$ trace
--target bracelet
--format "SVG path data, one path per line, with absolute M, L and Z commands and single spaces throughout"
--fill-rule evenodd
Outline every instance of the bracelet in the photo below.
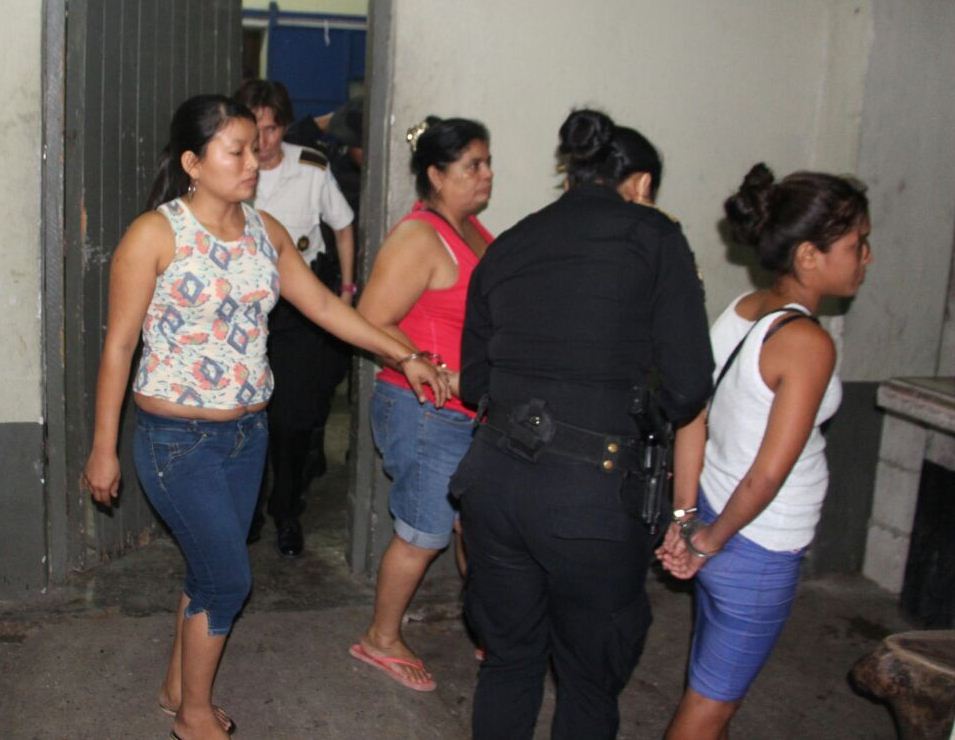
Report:
M 697 513 L 698 509 L 695 505 L 694 507 L 674 509 L 672 513 L 672 521 L 678 523 L 685 519 L 687 516 Z
M 692 555 L 698 558 L 709 558 L 717 554 L 718 550 L 713 552 L 706 552 L 698 549 L 692 542 L 692 537 L 702 528 L 708 526 L 705 522 L 696 518 L 680 523 L 681 532 L 681 536 L 685 543 L 687 548 Z
M 396 365 L 401 366 L 407 362 L 420 359 L 435 363 L 436 357 L 434 354 L 429 351 L 416 351 L 396 361 Z
M 400 367 L 406 363 L 417 359 L 421 359 L 422 357 L 421 353 L 416 352 L 412 352 L 396 361 L 396 365 Z
M 358 289 L 357 285 L 353 283 L 344 284 L 343 283 L 340 288 L 340 293 L 347 293 L 353 295 L 357 293 Z

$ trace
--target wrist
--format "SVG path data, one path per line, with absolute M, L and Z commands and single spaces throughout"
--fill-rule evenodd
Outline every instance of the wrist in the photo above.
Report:
M 415 360 L 421 360 L 426 361 L 435 366 L 442 366 L 443 364 L 441 356 L 429 351 L 415 351 L 396 360 L 395 362 L 398 367 L 401 368 L 408 362 Z
M 694 517 L 698 510 L 696 506 L 690 507 L 679 507 L 672 510 L 672 522 L 677 523 L 681 523 L 692 517 Z
M 94 438 L 93 442 L 90 448 L 90 453 L 97 455 L 116 455 L 117 442 L 115 440 L 111 441 L 101 441 Z
M 709 525 L 701 520 L 694 518 L 685 521 L 680 524 L 680 534 L 686 545 L 687 549 L 694 557 L 702 559 L 707 559 L 713 556 L 719 552 L 720 548 L 708 549 L 707 543 L 703 542 L 694 542 L 694 536 L 699 540 L 698 535 L 703 534 L 703 530 L 707 530 Z

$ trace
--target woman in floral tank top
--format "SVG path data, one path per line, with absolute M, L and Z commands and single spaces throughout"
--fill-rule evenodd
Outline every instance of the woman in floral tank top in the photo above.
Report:
M 170 662 L 159 695 L 159 708 L 174 717 L 173 738 L 224 738 L 235 726 L 226 713 L 211 703 L 212 684 L 228 633 L 251 588 L 246 538 L 263 471 L 268 432 L 264 411 L 273 387 L 266 356 L 267 316 L 280 293 L 310 319 L 344 340 L 388 358 L 402 370 L 418 397 L 424 399 L 425 383 L 443 404 L 449 390 L 446 376 L 404 344 L 372 326 L 322 286 L 298 256 L 285 229 L 269 215 L 244 205 L 255 192 L 258 168 L 256 119 L 248 109 L 220 95 L 199 95 L 184 102 L 175 113 L 147 211 L 132 223 L 116 250 L 111 264 L 108 323 L 98 378 L 93 446 L 81 480 L 97 502 L 108 507 L 119 494 L 120 470 L 116 448 L 122 403 L 130 377 L 131 362 L 141 334 L 144 350 L 132 384 L 137 413 L 134 457 L 141 486 L 183 551 L 187 567 Z

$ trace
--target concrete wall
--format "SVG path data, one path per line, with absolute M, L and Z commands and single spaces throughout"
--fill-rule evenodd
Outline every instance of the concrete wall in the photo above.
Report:
M 869 184 L 873 222 L 873 247 L 875 260 L 866 283 L 845 320 L 845 374 L 854 380 L 880 380 L 891 376 L 934 375 L 938 368 L 942 324 L 947 299 L 955 223 L 955 96 L 952 85 L 955 73 L 955 4 L 928 0 L 900 3 L 889 0 L 874 0 L 874 39 L 864 97 L 859 174 Z M 950 373 L 954 367 L 952 357 L 942 360 Z
M 4 133 L 4 165 L 9 175 L 0 179 L 0 223 L 4 224 L 0 250 L 0 298 L 3 320 L 0 324 L 0 469 L 3 482 L 0 486 L 0 547 L 0 599 L 44 584 L 43 459 L 43 429 L 41 301 L 41 122 L 42 80 L 41 76 L 42 4 L 0 0 L 0 15 L 6 19 L 0 27 L 0 66 L 5 71 L 0 80 L 0 98 L 5 101 L 0 117 L 0 128 Z
M 710 317 L 752 284 L 746 256 L 726 247 L 717 230 L 722 204 L 752 162 L 763 159 L 780 174 L 806 167 L 857 174 L 868 183 L 872 202 L 875 258 L 867 283 L 845 317 L 836 317 L 829 326 L 843 346 L 841 373 L 850 381 L 875 381 L 896 375 L 928 375 L 936 373 L 955 230 L 955 99 L 950 82 L 955 74 L 955 36 L 955 4 L 920 0 L 903 4 L 887 0 L 837 0 L 699 3 L 605 0 L 594 7 L 567 0 L 444 2 L 440 22 L 435 19 L 433 0 L 395 0 L 395 69 L 389 215 L 396 219 L 413 197 L 403 137 L 405 129 L 429 113 L 481 118 L 490 127 L 497 183 L 485 221 L 497 232 L 556 196 L 553 153 L 558 125 L 572 106 L 595 105 L 647 134 L 664 153 L 665 169 L 659 204 L 682 221 L 706 280 Z M 481 42 L 460 47 L 460 35 L 441 30 L 450 17 L 454 28 Z M 466 62 L 455 63 L 465 48 Z
M 0 65 L 5 69 L 0 85 L 0 97 L 6 101 L 0 114 L 0 127 L 4 132 L 4 167 L 16 176 L 0 178 L 0 221 L 5 225 L 0 264 L 0 291 L 4 319 L 0 328 L 3 350 L 0 354 L 0 421 L 40 423 L 42 413 L 41 392 L 40 284 L 41 264 L 40 235 L 41 115 L 41 78 L 40 59 L 42 14 L 39 3 L 23 4 L 14 0 L 0 0 L 0 13 L 7 19 L 0 29 Z
M 496 184 L 486 221 L 497 232 L 556 197 L 553 152 L 559 125 L 572 106 L 596 105 L 620 122 L 640 128 L 664 152 L 665 170 L 659 204 L 681 220 L 706 279 L 711 317 L 750 283 L 747 269 L 727 261 L 727 248 L 716 231 L 722 203 L 754 161 L 765 160 L 780 173 L 807 166 L 843 171 L 856 169 L 863 85 L 872 24 L 868 3 L 832 0 L 715 3 L 608 0 L 590 5 L 568 0 L 534 0 L 526 2 L 448 0 L 437 19 L 433 0 L 395 0 L 396 22 L 391 212 L 396 218 L 412 199 L 407 149 L 401 142 L 405 129 L 429 113 L 481 118 L 491 129 Z

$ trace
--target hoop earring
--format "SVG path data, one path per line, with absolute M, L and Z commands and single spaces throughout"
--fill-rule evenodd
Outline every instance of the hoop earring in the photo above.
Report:
M 197 190 L 197 180 L 192 179 L 190 182 L 187 190 L 187 194 L 190 199 L 194 196 Z

